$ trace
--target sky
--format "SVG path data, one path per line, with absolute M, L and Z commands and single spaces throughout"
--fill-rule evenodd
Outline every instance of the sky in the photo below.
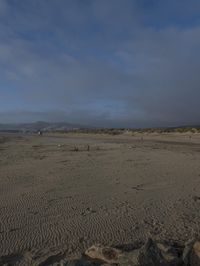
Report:
M 0 123 L 13 123 L 41 121 L 78 123 L 84 125 L 107 127 L 142 127 L 173 126 L 195 124 L 200 124 L 200 0 L 194 0 L 27 0 L 0 0 Z

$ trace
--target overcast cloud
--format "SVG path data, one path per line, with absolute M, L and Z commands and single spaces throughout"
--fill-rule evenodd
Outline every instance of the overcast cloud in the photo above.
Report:
M 53 121 L 63 121 L 98 126 L 126 126 L 131 127 L 166 126 L 186 124 L 200 124 L 200 73 L 200 0 L 148 0 L 23 0 L 0 0 L 0 123 L 13 122 L 27 122 L 40 120 Z

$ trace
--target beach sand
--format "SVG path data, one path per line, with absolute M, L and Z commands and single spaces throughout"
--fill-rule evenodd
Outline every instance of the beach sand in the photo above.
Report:
M 132 136 L 128 134 L 114 136 L 83 134 L 45 134 L 41 136 L 13 134 L 0 134 L 0 265 L 8 263 L 12 265 L 49 265 L 64 258 L 72 258 L 77 256 L 93 244 L 98 243 L 111 246 L 117 246 L 140 242 L 144 242 L 150 235 L 155 238 L 173 240 L 182 243 L 189 239 L 200 231 L 200 134 L 194 134 L 166 134 L 136 134 Z

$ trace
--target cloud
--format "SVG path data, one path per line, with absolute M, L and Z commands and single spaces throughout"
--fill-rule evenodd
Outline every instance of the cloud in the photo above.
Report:
M 199 55 L 200 35 L 200 25 L 196 14 L 200 6 L 196 0 L 190 2 L 184 1 L 180 12 L 180 1 L 159 1 L 151 1 L 151 5 L 147 5 L 145 0 L 140 2 L 127 0 L 91 1 L 60 1 L 19 1 L 4 1 L 0 0 L 0 76 L 1 80 L 0 95 L 0 122 L 8 120 L 19 121 L 31 120 L 66 121 L 106 126 L 151 126 L 199 123 L 200 119 L 199 104 L 200 91 L 198 87 L 200 80 L 198 72 L 200 65 Z

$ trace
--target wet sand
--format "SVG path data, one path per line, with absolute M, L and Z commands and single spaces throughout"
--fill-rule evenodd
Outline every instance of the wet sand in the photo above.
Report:
M 72 258 L 77 256 L 94 243 L 100 243 L 104 245 L 115 246 L 132 243 L 139 241 L 143 242 L 150 236 L 161 239 L 168 239 L 183 242 L 195 234 L 200 234 L 200 135 L 176 134 L 167 134 L 163 135 L 155 134 L 130 136 L 125 134 L 118 136 L 71 134 L 52 134 L 42 136 L 7 134 L 0 134 L 0 265 L 7 263 L 14 265 L 49 265 L 66 257 Z

